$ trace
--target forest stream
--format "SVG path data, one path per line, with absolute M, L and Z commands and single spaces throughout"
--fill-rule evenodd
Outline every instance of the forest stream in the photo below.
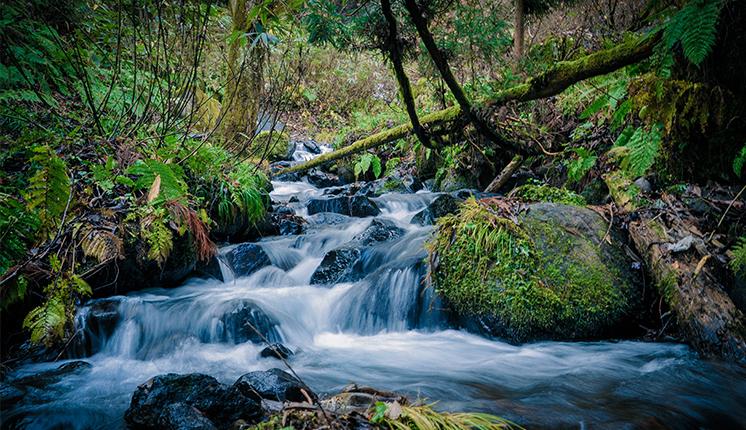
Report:
M 435 402 L 438 410 L 488 411 L 528 427 L 597 428 L 739 428 L 746 420 L 746 368 L 715 361 L 704 361 L 685 344 L 621 341 L 529 343 L 517 346 L 454 329 L 423 279 L 426 274 L 424 242 L 434 227 L 411 224 L 410 219 L 438 194 L 424 190 L 412 194 L 388 193 L 373 199 L 381 210 L 380 216 L 359 218 L 327 213 L 308 215 L 307 202 L 325 192 L 305 182 L 273 182 L 272 201 L 287 204 L 309 223 L 305 234 L 267 237 L 258 242 L 272 263 L 246 276 L 234 276 L 225 256 L 239 244 L 220 249 L 224 280 L 192 278 L 174 289 L 147 289 L 120 297 L 95 300 L 78 311 L 76 326 L 86 333 L 96 353 L 83 359 L 92 365 L 31 389 L 21 402 L 4 412 L 3 428 L 124 429 L 123 415 L 137 386 L 155 375 L 170 373 L 206 373 L 228 384 L 246 372 L 285 366 L 277 359 L 259 357 L 266 343 L 248 341 L 229 316 L 246 315 L 273 342 L 279 342 L 296 352 L 288 361 L 303 381 L 319 394 L 333 393 L 352 382 Z M 361 252 L 349 282 L 311 285 L 311 278 L 327 252 L 353 241 Z M 86 325 L 86 314 L 102 300 L 114 305 L 116 325 L 108 331 Z M 375 219 L 401 232 L 397 238 L 364 246 L 357 240 Z M 8 376 L 10 381 L 58 368 L 65 360 L 21 366 Z M 296 149 L 295 160 L 309 158 L 309 154 Z

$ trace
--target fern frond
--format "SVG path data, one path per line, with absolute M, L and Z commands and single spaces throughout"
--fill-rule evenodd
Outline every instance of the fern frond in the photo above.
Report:
M 18 200 L 8 194 L 0 193 L 0 244 L 0 273 L 4 273 L 7 269 L 24 256 L 39 226 L 39 220 L 34 214 L 26 210 Z
M 85 256 L 95 258 L 100 262 L 108 261 L 118 257 L 122 254 L 123 245 L 122 240 L 110 231 L 92 227 L 88 227 L 83 229 L 81 233 L 80 246 Z
M 147 216 L 141 222 L 141 235 L 149 245 L 149 249 L 147 255 L 148 258 L 155 261 L 160 265 L 164 264 L 173 249 L 173 233 L 161 217 Z
M 33 149 L 36 155 L 30 160 L 40 166 L 34 175 L 30 178 L 28 187 L 25 194 L 28 209 L 38 214 L 43 226 L 49 229 L 57 226 L 70 198 L 70 182 L 65 163 L 51 148 L 45 146 Z
M 67 320 L 67 312 L 65 304 L 60 296 L 54 295 L 41 305 L 32 310 L 26 317 L 23 322 L 23 327 L 31 331 L 30 338 L 31 342 L 37 344 L 42 343 L 46 345 L 52 345 L 55 341 L 64 337 L 64 331 Z
M 184 173 L 180 166 L 173 164 L 168 164 L 155 160 L 139 160 L 128 169 L 128 173 L 139 176 L 135 183 L 135 188 L 140 189 L 151 189 L 155 181 L 160 177 L 160 184 L 156 202 L 178 199 L 184 197 L 187 193 L 187 186 L 184 177 Z
M 732 250 L 733 256 L 729 263 L 731 270 L 736 274 L 740 276 L 746 276 L 746 236 L 741 236 Z
M 637 177 L 644 175 L 653 165 L 660 150 L 662 139 L 661 125 L 654 125 L 649 131 L 642 127 L 637 128 L 629 138 L 625 145 L 629 150 L 627 156 L 622 160 L 621 167 L 631 175 Z
M 669 22 L 664 32 L 664 41 L 670 50 L 680 41 L 684 55 L 692 64 L 699 65 L 709 55 L 716 41 L 718 19 L 723 2 L 722 0 L 692 0 L 685 5 Z

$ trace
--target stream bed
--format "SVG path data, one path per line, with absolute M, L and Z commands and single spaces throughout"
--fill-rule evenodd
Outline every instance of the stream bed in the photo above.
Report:
M 351 217 L 323 214 L 308 215 L 307 202 L 324 191 L 304 182 L 273 182 L 272 201 L 285 202 L 296 196 L 288 205 L 309 222 L 303 235 L 269 237 L 258 242 L 272 263 L 247 276 L 232 277 L 228 267 L 223 267 L 227 281 L 193 278 L 177 288 L 145 290 L 117 299 L 117 323 L 111 334 L 96 340 L 99 351 L 84 360 L 93 365 L 84 371 L 70 373 L 54 383 L 29 392 L 20 403 L 2 413 L 3 428 L 52 429 L 124 429 L 123 414 L 136 387 L 152 376 L 167 373 L 206 373 L 228 384 L 246 372 L 284 366 L 278 359 L 259 357 L 264 344 L 241 341 L 227 330 L 225 316 L 247 306 L 263 315 L 272 327 L 271 337 L 297 353 L 289 360 L 295 371 L 318 393 L 332 393 L 353 382 L 436 402 L 437 409 L 493 412 L 531 428 L 743 428 L 746 418 L 746 370 L 740 367 L 701 359 L 686 345 L 629 341 L 583 342 L 540 342 L 517 346 L 456 330 L 451 326 L 432 291 L 422 281 L 426 271 L 424 244 L 433 227 L 410 224 L 411 218 L 437 195 L 426 191 L 412 194 L 389 193 L 372 200 L 382 209 L 378 217 Z M 404 232 L 391 241 L 362 246 L 352 282 L 311 285 L 311 278 L 327 252 L 351 242 L 368 228 L 374 218 L 386 220 Z M 14 370 L 11 380 L 56 368 L 66 361 L 30 364 Z M 85 307 L 80 310 L 79 321 L 85 321 Z

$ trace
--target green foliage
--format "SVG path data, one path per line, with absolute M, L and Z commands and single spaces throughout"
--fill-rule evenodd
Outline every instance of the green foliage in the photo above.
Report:
M 667 24 L 664 33 L 664 42 L 669 49 L 673 49 L 676 45 L 680 43 L 684 56 L 694 65 L 700 65 L 711 51 L 716 42 L 718 18 L 723 4 L 723 0 L 689 0 L 680 11 L 673 16 Z
M 565 162 L 567 169 L 567 179 L 570 184 L 580 182 L 596 163 L 597 157 L 593 152 L 583 147 L 577 147 L 579 148 L 574 148 L 570 151 L 575 152 L 576 158 Z
M 388 408 L 387 404 L 379 401 L 375 403 L 374 413 L 370 419 L 370 422 L 375 423 L 380 423 L 385 419 L 385 415 Z
M 29 184 L 24 196 L 26 200 L 28 209 L 36 213 L 41 221 L 43 230 L 49 233 L 61 222 L 61 217 L 67 206 L 71 195 L 70 183 L 65 162 L 48 146 L 34 147 L 34 155 L 30 161 L 37 166 L 37 170 L 29 180 Z
M 83 279 L 69 271 L 63 271 L 62 264 L 55 254 L 50 259 L 51 271 L 54 275 L 52 282 L 43 289 L 47 297 L 43 304 L 33 309 L 25 318 L 22 326 L 30 331 L 30 340 L 34 343 L 41 343 L 50 346 L 64 339 L 66 334 L 66 329 L 74 314 L 76 297 L 86 297 L 92 294 L 91 288 Z
M 746 276 L 746 236 L 741 236 L 738 240 L 736 244 L 732 249 L 733 256 L 730 261 L 729 265 L 732 271 L 736 274 L 740 276 Z
M 648 127 L 641 126 L 636 128 L 628 127 L 622 132 L 614 144 L 615 148 L 613 153 L 617 155 L 621 155 L 621 168 L 633 177 L 638 177 L 644 175 L 653 166 L 661 148 L 662 138 L 662 126 L 658 124 Z
M 381 175 L 382 169 L 382 164 L 380 158 L 376 155 L 372 153 L 365 153 L 360 155 L 354 165 L 354 173 L 356 178 L 357 178 L 366 174 L 370 171 L 372 172 L 375 178 L 377 178 Z
M 510 195 L 524 201 L 531 202 L 539 201 L 542 202 L 551 202 L 577 206 L 586 206 L 585 200 L 582 196 L 564 188 L 557 188 L 537 181 L 515 188 Z
M 265 130 L 256 135 L 251 144 L 252 148 L 252 155 L 256 158 L 266 159 L 270 161 L 276 161 L 284 159 L 290 151 L 290 144 L 289 136 L 286 132 Z
M 504 419 L 491 414 L 471 412 L 436 412 L 431 405 L 409 406 L 410 405 L 400 406 L 401 412 L 397 417 L 384 417 L 380 420 L 393 430 L 494 430 L 516 428 L 521 428 Z M 380 408 L 377 402 L 376 411 Z
M 4 274 L 15 264 L 19 263 L 33 243 L 40 224 L 39 220 L 33 212 L 28 211 L 16 198 L 4 193 L 0 193 L 0 244 L 0 273 Z M 6 288 L 0 301 L 0 309 L 5 310 L 10 305 L 20 300 L 25 296 L 27 288 L 27 282 L 24 277 L 19 277 Z
M 164 264 L 173 249 L 173 234 L 168 224 L 168 220 L 163 209 L 156 209 L 149 216 L 143 217 L 140 225 L 142 238 L 147 242 L 149 247 L 147 255 L 148 259 L 155 261 L 160 265 Z
M 157 178 L 159 178 L 160 186 L 156 193 L 155 203 L 170 200 L 184 199 L 188 193 L 183 170 L 179 165 L 173 164 L 167 164 L 160 161 L 151 159 L 152 160 L 138 160 L 128 169 L 128 173 L 138 177 L 134 184 L 135 189 L 151 189 Z
M 263 174 L 252 166 L 244 163 L 237 166 L 228 174 L 227 180 L 221 181 L 217 209 L 219 219 L 224 222 L 229 223 L 237 216 L 243 216 L 251 223 L 257 223 L 266 213 L 267 202 L 265 197 L 269 181 Z
M 743 167 L 746 162 L 746 145 L 744 145 L 739 152 L 733 161 L 733 170 L 737 177 L 741 177 L 744 173 Z

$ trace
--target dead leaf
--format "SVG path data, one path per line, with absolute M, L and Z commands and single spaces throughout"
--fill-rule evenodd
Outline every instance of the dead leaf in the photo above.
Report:
M 385 414 L 388 419 L 392 420 L 396 420 L 401 416 L 402 410 L 401 405 L 396 401 L 392 402 L 394 403 L 387 404 L 387 408 Z
M 157 175 L 154 180 L 153 183 L 150 188 L 147 197 L 147 202 L 149 203 L 156 199 L 158 196 L 160 191 L 161 181 L 161 176 Z

